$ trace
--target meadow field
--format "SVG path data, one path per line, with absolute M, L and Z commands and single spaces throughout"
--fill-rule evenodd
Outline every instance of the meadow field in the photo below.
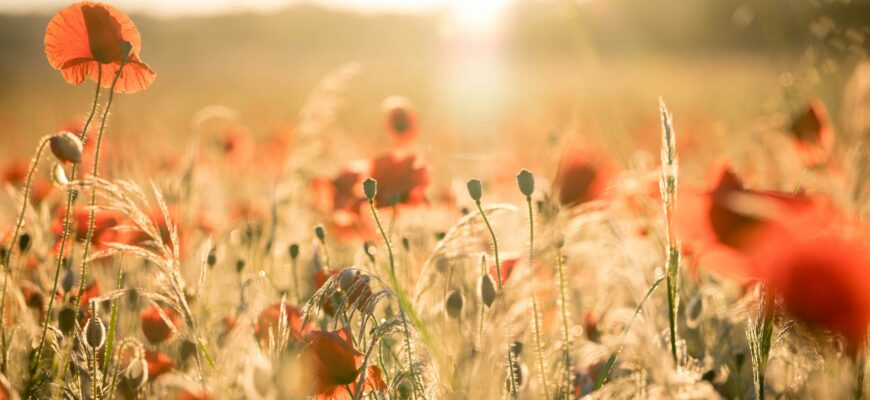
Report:
M 174 15 L 123 7 L 148 2 L 69 3 L 51 0 L 30 8 L 0 3 L 0 399 L 794 399 L 863 399 L 870 306 L 870 61 L 870 2 L 822 0 L 751 2 L 675 0 L 537 0 L 448 2 L 422 11 L 296 3 L 270 10 Z

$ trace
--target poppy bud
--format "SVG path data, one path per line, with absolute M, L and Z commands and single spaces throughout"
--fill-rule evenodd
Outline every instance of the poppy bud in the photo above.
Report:
M 157 308 L 152 307 L 142 311 L 140 315 L 140 321 L 142 330 L 147 339 L 154 344 L 160 343 L 170 338 L 173 333 L 173 327 L 170 327 L 160 314 Z M 173 325 L 177 326 L 178 322 L 175 314 L 170 308 L 163 308 L 163 311 Z
M 147 383 L 149 376 L 149 371 L 147 361 L 140 355 L 136 355 L 122 372 L 122 382 L 131 393 L 136 393 Z
M 518 173 L 516 177 L 519 189 L 520 189 L 521 193 L 528 197 L 532 195 L 535 189 L 534 175 L 530 171 L 523 169 Z
M 216 263 L 216 248 L 213 247 L 209 250 L 206 261 L 208 266 L 210 267 L 214 267 Z
M 363 183 L 363 187 L 364 193 L 367 199 L 373 201 L 377 193 L 377 181 L 371 178 L 367 178 Z
M 55 157 L 61 161 L 75 163 L 81 162 L 83 147 L 81 140 L 74 134 L 70 132 L 63 132 L 52 135 L 50 139 L 50 148 Z
M 299 253 L 299 245 L 295 243 L 294 243 L 289 246 L 289 253 L 290 257 L 294 260 L 298 257 Z
M 481 182 L 477 179 L 472 179 L 467 182 L 467 188 L 470 196 L 474 201 L 479 202 L 482 196 L 482 187 Z
M 19 247 L 19 251 L 22 253 L 27 252 L 30 248 L 31 242 L 32 244 L 31 237 L 28 233 L 22 233 L 19 239 L 18 245 Z
M 349 268 L 342 271 L 339 275 L 338 279 L 341 290 L 345 292 L 349 291 L 353 285 L 356 279 L 356 272 Z
M 102 321 L 102 319 L 95 315 L 88 319 L 84 326 L 83 331 L 85 342 L 92 350 L 98 350 L 104 346 L 106 339 L 106 328 Z M 92 314 L 96 314 L 97 308 L 93 302 L 91 308 Z
M 325 243 L 325 230 L 322 225 L 319 225 L 315 227 L 315 234 L 318 239 L 321 243 Z
M 452 318 L 457 319 L 460 317 L 463 306 L 464 301 L 462 295 L 460 291 L 454 288 L 448 295 L 445 302 L 445 309 L 448 315 Z
M 184 339 L 181 343 L 179 350 L 180 357 L 182 362 L 184 362 L 188 360 L 196 354 L 197 350 L 197 345 L 192 341 L 188 339 Z
M 478 287 L 480 298 L 484 305 L 489 308 L 495 300 L 497 293 L 495 289 L 495 286 L 489 274 L 485 274 L 481 276 Z
M 66 333 L 70 332 L 75 327 L 76 321 L 76 310 L 72 308 L 68 307 L 64 307 L 59 311 L 58 318 L 58 326 L 62 333 Z
M 409 251 L 410 249 L 410 242 L 408 238 L 407 237 L 403 237 L 402 239 L 402 243 L 403 247 L 406 251 Z
M 524 346 L 522 342 L 518 341 L 515 341 L 511 343 L 511 347 L 510 348 L 512 352 L 515 356 L 520 356 L 522 353 Z
M 50 178 L 51 182 L 56 186 L 62 187 L 67 185 L 69 182 L 63 167 L 60 163 L 54 163 L 51 171 Z

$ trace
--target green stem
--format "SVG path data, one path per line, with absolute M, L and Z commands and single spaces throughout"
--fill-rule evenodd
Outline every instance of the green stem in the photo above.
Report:
M 533 277 L 532 292 L 533 318 L 534 320 L 534 337 L 538 362 L 539 375 L 540 383 L 544 391 L 544 398 L 550 399 L 549 387 L 545 375 L 545 367 L 543 357 L 543 350 L 540 335 L 540 316 L 537 304 L 536 295 L 536 282 Z M 526 196 L 526 202 L 528 207 L 529 227 L 529 267 L 534 272 L 534 217 L 533 208 L 531 200 L 531 196 Z
M 570 393 L 571 382 L 570 378 L 572 370 L 570 353 L 571 347 L 571 341 L 569 329 L 569 319 L 567 307 L 566 284 L 564 269 L 564 263 L 560 251 L 557 255 L 557 265 L 559 284 L 559 289 L 560 305 L 563 329 L 562 328 L 564 349 L 563 353 L 565 368 L 565 375 L 562 382 Z
M 114 349 L 114 341 L 116 334 L 118 314 L 118 308 L 119 298 L 115 298 L 112 303 L 110 323 L 107 335 L 106 349 L 105 353 L 103 370 L 104 372 L 104 385 L 107 376 L 109 375 L 109 371 Z M 123 271 L 119 264 L 118 271 L 117 288 L 119 291 L 122 287 L 123 275 Z
M 89 206 L 89 218 L 88 229 L 84 245 L 80 270 L 80 279 L 78 291 L 74 300 L 73 305 L 80 308 L 79 301 L 83 293 L 86 281 L 87 267 L 87 260 L 94 232 L 96 196 L 96 188 L 92 188 Z M 103 137 L 105 130 L 105 126 L 114 96 L 114 89 L 123 69 L 126 59 L 122 59 L 109 89 L 109 93 L 107 103 L 101 119 L 100 125 L 96 141 L 92 175 L 95 180 L 98 176 L 101 146 Z
M 0 341 L 2 341 L 2 372 L 5 374 L 7 370 L 7 363 L 6 332 L 4 319 L 5 317 L 5 301 L 9 278 L 12 255 L 18 245 L 18 241 L 21 229 L 24 223 L 24 218 L 30 194 L 30 190 L 33 176 L 37 168 L 39 161 L 47 143 L 49 143 L 50 136 L 44 136 L 39 142 L 36 153 L 30 164 L 24 186 L 22 203 L 11 241 L 3 261 L 3 269 L 4 275 L 2 289 L 2 294 L 0 294 L 0 326 L 2 326 L 2 330 L 0 330 Z
M 756 387 L 757 385 L 756 400 L 762 400 L 765 398 L 765 379 L 766 367 L 769 355 L 773 334 L 773 317 L 775 294 L 771 288 L 763 288 L 764 293 L 763 302 L 760 304 L 761 324 L 760 364 L 756 367 L 760 370 L 756 374 Z
M 497 282 L 499 290 L 501 290 L 503 285 L 502 283 L 501 270 L 501 265 L 499 259 L 498 243 L 496 237 L 496 236 L 487 216 L 482 207 L 481 202 L 477 199 L 476 205 L 485 223 L 490 234 L 493 245 L 494 256 L 495 260 L 497 277 Z
M 677 366 L 678 362 L 676 342 L 677 342 L 677 315 L 678 307 L 677 288 L 679 255 L 676 248 L 669 245 L 668 248 L 666 277 L 667 277 L 668 310 L 670 341 L 670 348 L 675 367 Z
M 389 275 L 391 283 L 399 298 L 399 310 L 405 328 L 404 333 L 408 355 L 408 369 L 412 382 L 412 390 L 413 398 L 416 399 L 417 383 L 417 378 L 413 366 L 412 352 L 411 348 L 410 333 L 404 311 L 405 306 L 403 291 L 398 282 L 395 271 L 395 262 L 391 242 L 383 228 L 381 222 L 374 204 L 374 200 L 370 198 L 369 203 L 370 209 L 375 220 L 378 229 L 385 243 L 387 249 L 389 261 Z

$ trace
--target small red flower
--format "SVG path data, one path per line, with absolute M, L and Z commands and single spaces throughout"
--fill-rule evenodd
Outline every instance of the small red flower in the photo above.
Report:
M 276 303 L 269 306 L 261 312 L 256 321 L 254 327 L 254 331 L 255 335 L 259 341 L 264 342 L 269 341 L 270 333 L 276 337 L 279 335 L 279 327 L 281 312 L 281 303 Z M 284 303 L 284 312 L 286 316 L 288 332 L 291 336 L 292 342 L 298 342 L 302 337 L 306 330 L 302 325 L 302 315 L 300 310 L 295 306 Z
M 829 157 L 834 145 L 835 138 L 833 129 L 825 105 L 820 100 L 816 99 L 809 102 L 806 109 L 794 117 L 790 130 L 802 162 L 807 166 L 816 166 L 824 163 Z
M 147 339 L 152 343 L 157 344 L 165 341 L 171 337 L 173 333 L 173 329 L 164 320 L 157 309 L 153 306 L 143 310 L 140 314 L 140 321 L 142 330 Z M 180 325 L 177 314 L 170 307 L 163 307 L 162 310 L 176 328 Z
M 309 366 L 313 381 L 312 394 L 315 394 L 317 399 L 350 399 L 357 390 L 370 391 L 386 391 L 386 384 L 382 379 L 380 369 L 376 366 L 369 366 L 366 370 L 366 378 L 361 389 L 356 386 L 364 356 L 354 348 L 350 329 L 346 328 L 333 332 L 313 331 L 305 335 L 303 339 L 306 345 L 302 358 Z
M 783 240 L 779 238 L 769 238 L 763 247 L 755 253 L 754 258 L 763 278 L 782 297 L 787 313 L 811 326 L 831 331 L 843 336 L 852 351 L 862 348 L 870 319 L 870 253 L 866 244 L 835 235 L 827 235 L 806 240 Z
M 400 96 L 387 97 L 382 106 L 385 117 L 386 129 L 393 143 L 398 147 L 405 147 L 414 141 L 419 134 L 419 130 L 417 116 L 409 100 Z
M 558 197 L 559 202 L 564 206 L 571 207 L 594 200 L 602 197 L 607 187 L 611 182 L 617 170 L 616 164 L 604 153 L 591 148 L 574 145 L 565 152 L 560 161 L 554 183 L 554 192 Z
M 377 207 L 390 207 L 394 204 L 418 205 L 426 202 L 424 192 L 429 182 L 429 170 L 427 166 L 421 163 L 415 154 L 411 153 L 404 154 L 395 152 L 390 152 L 372 160 L 370 173 L 370 177 L 378 182 L 375 200 Z
M 114 89 L 116 92 L 133 93 L 147 88 L 155 79 L 156 73 L 139 59 L 141 44 L 140 34 L 132 21 L 127 15 L 113 7 L 102 3 L 82 2 L 70 5 L 53 16 L 48 25 L 45 38 L 45 52 L 51 66 L 60 70 L 65 80 L 73 85 L 79 85 L 87 78 L 97 81 L 98 71 L 102 70 L 100 86 L 110 88 L 116 73 L 121 66 L 122 59 L 126 56 L 121 74 Z
M 167 355 L 159 351 L 149 350 L 145 349 L 145 359 L 148 366 L 149 380 L 153 380 L 163 374 L 170 372 L 174 366 L 172 359 Z

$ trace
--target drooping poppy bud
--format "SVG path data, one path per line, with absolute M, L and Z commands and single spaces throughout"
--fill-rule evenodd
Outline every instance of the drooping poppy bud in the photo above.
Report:
M 489 308 L 493 303 L 496 297 L 497 293 L 493 282 L 489 274 L 483 274 L 480 279 L 478 286 L 480 298 L 484 305 Z
M 83 147 L 81 140 L 74 134 L 70 132 L 61 132 L 51 136 L 49 142 L 51 150 L 57 159 L 64 162 L 77 163 L 81 162 Z
M 104 324 L 99 316 L 97 316 L 99 310 L 96 301 L 92 301 L 90 306 L 92 317 L 87 320 L 83 329 L 83 335 L 86 343 L 92 351 L 94 351 L 102 348 L 106 340 L 106 329 Z

